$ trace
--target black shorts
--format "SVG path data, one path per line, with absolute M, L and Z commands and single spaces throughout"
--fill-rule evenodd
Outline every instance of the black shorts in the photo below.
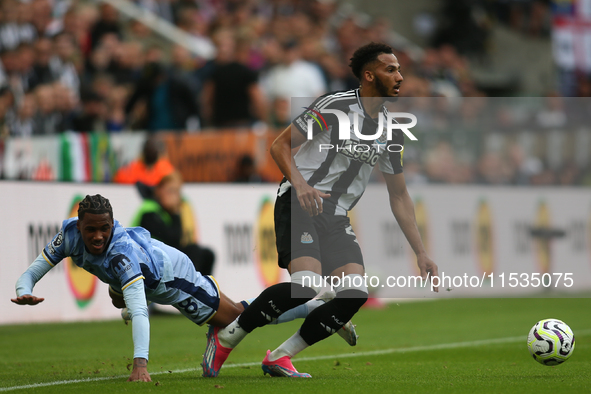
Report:
M 311 218 L 301 207 L 294 190 L 291 189 L 277 198 L 274 210 L 275 232 L 279 266 L 286 269 L 291 261 L 299 257 L 307 256 L 312 257 L 320 261 L 322 265 L 322 275 L 328 275 L 336 269 L 350 263 L 364 265 L 362 253 L 347 216 L 333 215 L 323 213 Z

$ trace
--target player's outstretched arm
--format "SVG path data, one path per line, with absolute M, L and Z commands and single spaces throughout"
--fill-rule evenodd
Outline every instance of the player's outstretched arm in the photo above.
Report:
M 391 209 L 400 227 L 416 255 L 418 268 L 423 279 L 431 278 L 438 275 L 438 267 L 427 254 L 420 235 L 416 221 L 413 202 L 409 195 L 407 190 L 403 173 L 397 174 L 384 174 L 388 190 Z M 438 292 L 438 287 L 432 287 L 433 291 Z
M 15 288 L 17 297 L 10 300 L 19 305 L 36 305 L 44 301 L 44 298 L 40 298 L 32 295 L 32 291 L 35 285 L 52 267 L 45 259 L 41 253 L 36 259 L 20 277 L 17 281 Z
M 149 382 L 151 379 L 147 370 L 150 335 L 150 327 L 148 315 L 148 311 L 143 279 L 143 277 L 123 286 L 123 294 L 125 303 L 128 308 L 132 323 L 132 330 L 134 349 L 134 358 L 133 369 L 128 381 L 144 381 Z

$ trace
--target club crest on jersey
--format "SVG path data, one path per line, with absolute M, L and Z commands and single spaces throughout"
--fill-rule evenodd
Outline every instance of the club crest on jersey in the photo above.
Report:
M 60 231 L 57 235 L 53 241 L 53 246 L 56 248 L 60 246 L 62 244 L 63 240 L 63 232 L 61 229 Z
M 375 141 L 376 144 L 385 145 L 387 142 L 387 135 L 386 133 L 382 133 L 382 135 L 377 139 Z M 395 131 L 393 134 L 394 135 L 396 135 Z
M 59 247 L 63 242 L 63 232 L 61 229 L 60 231 L 53 240 L 53 241 L 48 244 L 47 247 L 48 253 L 55 256 L 56 252 L 55 248 Z
M 301 237 L 301 243 L 305 244 L 309 244 L 313 243 L 313 239 L 311 235 L 307 232 L 304 232 Z

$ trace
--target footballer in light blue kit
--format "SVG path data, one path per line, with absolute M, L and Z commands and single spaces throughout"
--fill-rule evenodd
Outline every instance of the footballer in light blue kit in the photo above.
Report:
M 213 277 L 201 275 L 185 254 L 151 237 L 148 231 L 140 227 L 126 228 L 113 219 L 113 212 L 109 200 L 99 195 L 88 196 L 79 204 L 78 217 L 65 220 L 60 231 L 16 282 L 17 297 L 11 301 L 21 305 L 35 305 L 45 300 L 32 295 L 33 286 L 53 267 L 66 257 L 71 257 L 75 264 L 98 277 L 101 281 L 110 285 L 109 290 L 114 306 L 121 308 L 127 307 L 131 318 L 134 348 L 134 362 L 129 381 L 151 381 L 147 368 L 149 348 L 149 323 L 147 301 L 173 306 L 197 325 L 209 324 L 213 326 L 226 327 L 248 306 L 249 300 L 235 303 L 222 293 Z M 317 299 L 309 302 L 302 308 L 288 311 L 286 317 L 277 321 L 279 323 L 305 317 L 309 312 L 327 300 Z M 353 325 L 349 325 L 341 335 L 348 342 L 356 338 Z

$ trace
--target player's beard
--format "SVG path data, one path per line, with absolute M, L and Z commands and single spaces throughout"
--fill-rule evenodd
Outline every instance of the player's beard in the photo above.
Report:
M 384 101 L 390 102 L 394 102 L 398 100 L 398 97 L 393 96 L 389 95 L 387 86 L 384 84 L 378 76 L 376 76 L 374 84 L 375 88 L 379 95 L 379 97 L 382 97 Z

